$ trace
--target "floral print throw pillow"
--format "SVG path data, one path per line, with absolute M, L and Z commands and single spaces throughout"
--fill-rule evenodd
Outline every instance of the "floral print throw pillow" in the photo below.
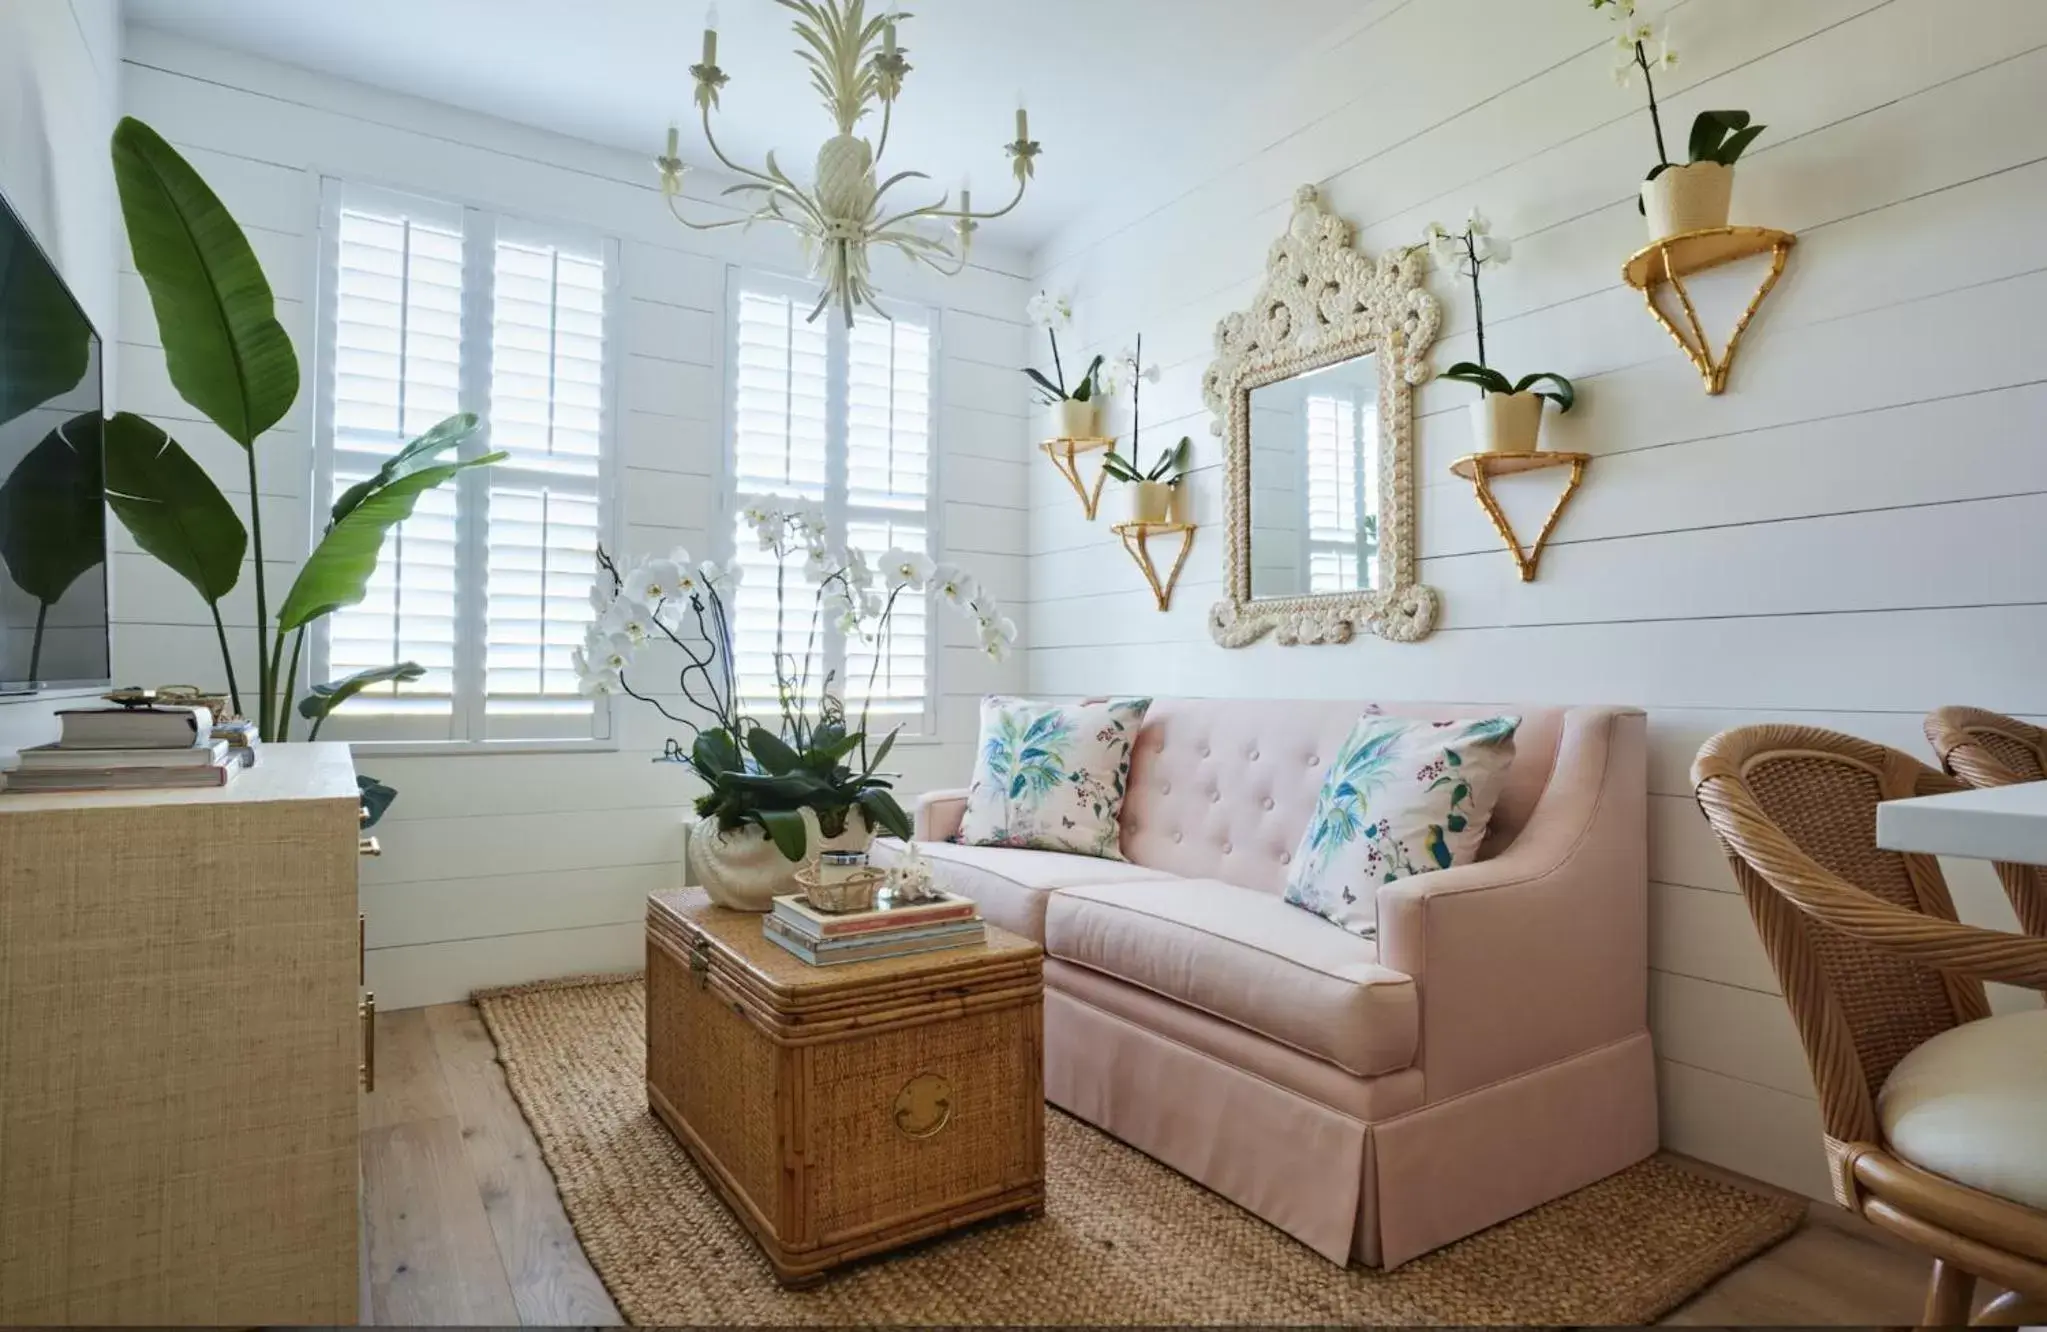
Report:
M 1288 902 L 1314 912 L 1363 937 L 1376 935 L 1376 889 L 1381 884 L 1475 860 L 1514 753 L 1514 735 L 1521 718 L 1511 716 L 1436 722 L 1368 715 L 1359 718 L 1327 772 L 1308 826 L 1295 853 L 1284 895 Z
M 958 840 L 966 844 L 1004 846 L 1072 853 L 1120 860 L 1120 813 L 1126 790 L 1132 748 L 1151 699 L 1095 699 L 1073 704 L 1055 704 L 993 695 L 982 701 L 977 759 Z

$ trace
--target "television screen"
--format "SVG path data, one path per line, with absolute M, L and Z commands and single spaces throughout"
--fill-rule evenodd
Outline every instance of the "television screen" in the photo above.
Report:
M 103 496 L 101 434 L 103 411 L 100 338 L 23 221 L 0 196 L 0 565 L 0 692 L 110 683 L 105 508 Z

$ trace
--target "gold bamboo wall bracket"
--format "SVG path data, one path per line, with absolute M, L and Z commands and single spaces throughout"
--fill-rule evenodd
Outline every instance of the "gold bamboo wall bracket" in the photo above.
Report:
M 1041 443 L 1040 448 L 1051 459 L 1056 470 L 1068 481 L 1081 501 L 1087 521 L 1094 521 L 1107 473 L 1097 466 L 1092 487 L 1082 481 L 1079 466 L 1079 454 L 1108 451 L 1116 443 L 1113 437 L 1052 439 Z
M 1168 611 L 1172 594 L 1190 553 L 1196 526 L 1190 523 L 1168 522 L 1163 523 L 1125 522 L 1111 527 L 1144 574 L 1160 611 Z M 1151 536 L 1179 534 L 1180 548 L 1167 576 L 1161 580 L 1148 545 Z
M 1727 226 L 1684 233 L 1658 240 L 1629 258 L 1623 269 L 1624 282 L 1643 293 L 1648 308 L 1699 371 L 1709 395 L 1721 395 L 1743 333 L 1785 268 L 1788 254 L 1796 239 L 1792 233 L 1768 228 Z M 1716 357 L 1682 278 L 1763 253 L 1771 254 L 1771 266 L 1729 336 L 1723 351 Z M 1677 295 L 1687 328 L 1683 330 L 1657 301 L 1657 288 L 1667 283 Z
M 1581 452 L 1538 451 L 1529 453 L 1484 453 L 1462 456 L 1451 465 L 1451 472 L 1472 482 L 1477 497 L 1515 561 L 1522 582 L 1534 581 L 1543 550 L 1564 509 L 1579 487 L 1592 455 Z M 1570 475 L 1533 544 L 1525 552 L 1491 489 L 1492 477 L 1569 466 Z

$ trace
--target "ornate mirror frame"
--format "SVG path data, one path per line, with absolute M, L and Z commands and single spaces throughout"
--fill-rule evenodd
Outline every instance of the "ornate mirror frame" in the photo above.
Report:
M 1248 310 L 1229 314 L 1216 326 L 1215 358 L 1203 376 L 1203 395 L 1214 418 L 1210 430 L 1224 440 L 1227 530 L 1225 597 L 1210 612 L 1210 633 L 1222 647 L 1244 647 L 1272 632 L 1280 644 L 1346 643 L 1359 628 L 1400 643 L 1420 640 L 1434 628 L 1439 603 L 1435 591 L 1417 582 L 1414 490 L 1412 387 L 1430 376 L 1427 356 L 1440 324 L 1439 304 L 1423 287 L 1419 249 L 1388 252 L 1374 263 L 1353 248 L 1351 225 L 1325 208 L 1314 185 L 1297 188 L 1287 231 L 1269 250 L 1264 279 Z M 1252 600 L 1250 399 L 1252 389 L 1367 354 L 1376 354 L 1379 372 L 1378 437 L 1380 443 L 1378 587 L 1371 590 Z

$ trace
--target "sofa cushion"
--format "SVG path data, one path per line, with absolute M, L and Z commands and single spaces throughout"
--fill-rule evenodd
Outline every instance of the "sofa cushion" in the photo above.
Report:
M 1518 717 L 1424 721 L 1367 714 L 1358 720 L 1328 766 L 1316 804 L 1296 851 L 1283 897 L 1360 936 L 1377 934 L 1377 888 L 1383 883 L 1472 862 L 1485 835 L 1491 811 L 1513 758 Z
M 991 695 L 982 701 L 976 758 L 966 809 L 956 836 L 963 844 L 1037 849 L 1122 860 L 1120 815 L 1127 788 L 1132 745 L 1150 702 L 1148 698 L 1087 700 L 1070 705 Z
M 1380 965 L 1375 942 L 1337 929 L 1271 894 L 1207 878 L 1086 885 L 1064 888 L 1047 903 L 1043 941 L 1050 955 L 1128 981 L 1364 1076 L 1397 1071 L 1413 1063 L 1418 1043 L 1417 999 L 1412 978 Z
M 1055 890 L 1080 884 L 1121 883 L 1169 879 L 1164 872 L 1098 857 L 1009 848 L 918 842 L 918 849 L 930 862 L 938 888 L 975 899 L 986 921 L 1040 943 L 1044 942 L 1047 897 Z M 893 866 L 901 844 L 890 841 L 876 841 L 872 855 L 875 865 Z
M 1121 821 L 1123 854 L 1136 863 L 1188 877 L 1209 877 L 1280 893 L 1322 784 L 1326 766 L 1368 702 L 1362 699 L 1285 701 L 1160 698 L 1153 701 L 1135 746 Z M 1498 855 L 1517 838 L 1550 781 L 1567 710 L 1558 707 L 1457 704 L 1382 703 L 1383 715 L 1433 720 L 1512 714 L 1523 718 L 1516 734 L 1516 755 L 1495 807 L 1480 860 Z

